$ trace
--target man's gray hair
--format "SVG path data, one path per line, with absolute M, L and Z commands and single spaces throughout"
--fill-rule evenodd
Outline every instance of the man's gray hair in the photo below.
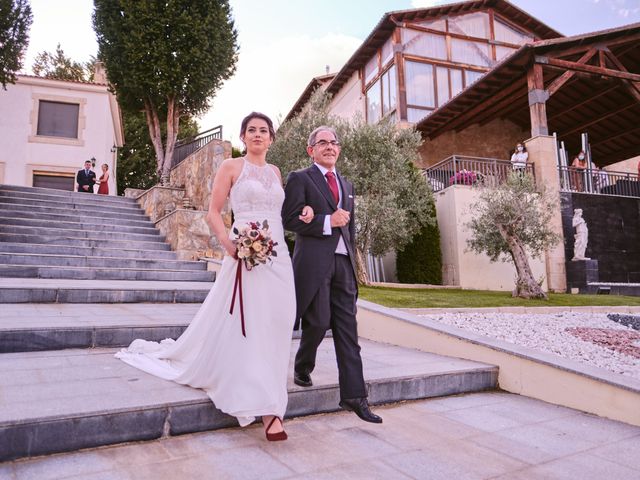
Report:
M 323 131 L 327 131 L 333 134 L 336 141 L 340 142 L 338 135 L 335 129 L 329 126 L 323 125 L 313 130 L 309 136 L 307 144 L 308 146 L 312 146 L 315 144 L 317 135 Z

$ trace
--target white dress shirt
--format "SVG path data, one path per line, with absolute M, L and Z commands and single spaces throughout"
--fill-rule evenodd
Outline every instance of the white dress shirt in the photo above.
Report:
M 348 255 L 348 252 L 341 233 L 339 239 L 335 253 L 343 255 Z M 323 234 L 326 235 L 332 235 L 332 228 L 330 222 L 330 215 L 325 215 L 324 221 Z M 338 208 L 342 208 L 342 200 L 343 196 L 342 189 L 335 170 L 332 170 L 336 177 L 336 181 L 338 186 L 339 198 L 338 205 L 337 203 Z M 314 162 L 314 163 L 321 172 L 326 182 L 326 173 L 330 171 L 324 167 Z

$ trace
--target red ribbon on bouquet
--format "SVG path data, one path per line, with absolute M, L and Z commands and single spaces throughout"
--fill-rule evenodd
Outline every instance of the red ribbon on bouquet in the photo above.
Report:
M 240 312 L 242 333 L 245 338 L 246 336 L 245 324 L 244 317 L 243 300 L 242 291 L 242 260 L 238 259 L 236 274 L 231 304 L 229 313 L 232 314 L 234 309 L 236 294 L 238 293 L 240 308 Z

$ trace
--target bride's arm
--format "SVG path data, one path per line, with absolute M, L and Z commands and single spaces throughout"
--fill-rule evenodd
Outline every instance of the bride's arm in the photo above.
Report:
M 207 223 L 219 242 L 230 256 L 234 256 L 236 252 L 236 245 L 228 237 L 223 219 L 221 213 L 223 207 L 232 187 L 236 169 L 233 160 L 224 160 L 215 176 L 212 187 L 212 192 L 208 212 L 206 216 Z

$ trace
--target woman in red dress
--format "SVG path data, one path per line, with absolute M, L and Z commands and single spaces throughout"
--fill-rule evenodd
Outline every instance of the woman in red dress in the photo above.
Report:
M 99 183 L 99 188 L 97 193 L 100 194 L 107 195 L 109 194 L 108 179 L 109 181 L 108 164 L 102 164 L 102 174 L 99 178 L 99 180 L 95 183 Z

